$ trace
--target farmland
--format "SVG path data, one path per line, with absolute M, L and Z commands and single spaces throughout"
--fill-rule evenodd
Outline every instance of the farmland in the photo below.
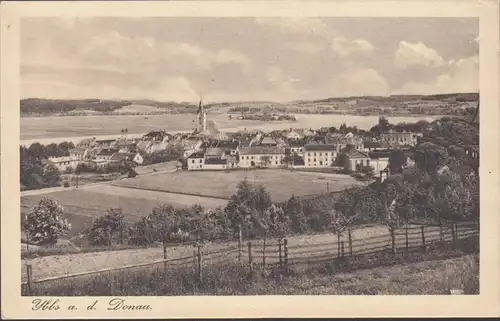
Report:
M 286 201 L 293 195 L 300 196 L 327 192 L 327 187 L 330 192 L 343 190 L 351 186 L 363 184 L 347 175 L 301 172 L 294 172 L 286 170 L 243 170 L 229 172 L 219 171 L 205 171 L 201 172 L 185 171 L 149 176 L 139 177 L 132 180 L 115 181 L 111 184 L 117 186 L 161 191 L 173 193 L 185 193 L 208 197 L 228 198 L 236 192 L 238 183 L 246 178 L 249 183 L 264 185 L 271 194 L 273 201 L 278 202 Z
M 122 188 L 105 184 L 101 184 L 82 188 L 38 195 L 34 195 L 26 196 L 21 198 L 21 212 L 23 214 L 30 210 L 38 201 L 44 197 L 49 197 L 55 199 L 63 206 L 65 214 L 72 225 L 71 232 L 65 237 L 71 237 L 75 236 L 84 229 L 89 227 L 95 218 L 105 214 L 105 211 L 111 207 L 118 207 L 122 208 L 125 218 L 131 221 L 135 221 L 141 216 L 148 215 L 155 206 L 159 204 L 170 204 L 177 207 L 191 206 L 196 203 L 206 207 L 214 207 L 225 204 L 224 200 L 211 199 L 181 195 L 174 195 L 166 193 L 149 191 L 134 190 Z

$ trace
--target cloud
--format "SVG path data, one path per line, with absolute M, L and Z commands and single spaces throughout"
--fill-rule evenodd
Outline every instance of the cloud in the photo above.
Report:
M 255 19 L 256 23 L 260 25 L 275 28 L 283 32 L 295 33 L 300 34 L 307 34 L 326 35 L 326 25 L 321 19 L 315 18 L 289 17 L 284 18 L 278 17 L 259 17 Z
M 360 68 L 341 74 L 334 84 L 334 89 L 343 94 L 340 95 L 351 96 L 370 95 L 383 96 L 388 95 L 389 89 L 386 79 L 379 74 L 376 70 L 370 68 L 362 69 Z
M 32 74 L 21 78 L 21 98 L 35 97 L 40 98 L 69 99 L 86 97 L 108 99 L 157 99 L 167 101 L 195 101 L 199 94 L 193 89 L 189 80 L 183 77 L 165 77 L 157 79 L 150 86 L 142 86 L 136 83 L 127 83 L 126 81 L 119 83 L 102 80 L 96 77 L 94 81 L 83 86 L 77 82 L 69 82 L 56 77 L 44 75 Z
M 433 67 L 442 67 L 445 63 L 442 57 L 438 54 L 436 50 L 428 47 L 421 42 L 414 44 L 404 41 L 400 41 L 397 51 L 395 53 L 395 63 L 396 67 L 403 69 L 407 68 L 408 66 L 415 65 Z
M 401 94 L 437 94 L 446 93 L 469 92 L 475 92 L 479 90 L 479 59 L 477 55 L 460 59 L 458 61 L 452 60 L 448 62 L 446 72 L 439 75 L 432 81 L 424 83 L 420 82 L 410 82 L 406 84 L 394 93 Z
M 331 45 L 331 48 L 335 54 L 342 58 L 349 56 L 355 53 L 369 53 L 374 51 L 374 46 L 370 42 L 361 39 L 351 40 L 341 36 L 337 36 L 339 37 L 335 37 Z

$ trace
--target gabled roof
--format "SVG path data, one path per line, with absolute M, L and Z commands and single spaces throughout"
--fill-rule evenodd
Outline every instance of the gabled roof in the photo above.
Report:
M 366 153 L 360 151 L 353 148 L 349 148 L 351 149 L 347 149 L 344 153 L 347 157 L 352 158 L 370 158 L 370 156 Z
M 264 145 L 266 144 L 270 144 L 275 145 L 279 143 L 273 138 L 268 136 L 265 137 L 261 140 L 260 144 Z
M 212 165 L 219 164 L 227 164 L 227 159 L 217 158 L 210 158 L 205 160 L 205 164 L 214 164 Z
M 134 153 L 114 153 L 110 160 L 113 161 L 134 160 L 133 159 L 136 154 Z
M 304 146 L 304 150 L 307 151 L 331 151 L 336 150 L 336 145 L 332 144 L 309 144 Z
M 81 154 L 85 153 L 85 151 L 89 150 L 86 148 L 76 147 L 78 148 L 70 149 L 69 151 L 70 155 L 72 153 L 83 153 Z
M 288 146 L 291 147 L 303 147 L 305 146 L 307 142 L 304 140 L 289 140 L 288 142 Z
M 235 140 L 236 141 L 230 141 L 220 140 L 222 141 L 217 141 L 216 146 L 217 148 L 228 149 L 237 149 L 239 145 L 239 141 Z
M 208 148 L 205 152 L 205 156 L 221 156 L 223 155 L 225 150 L 222 148 Z
M 117 150 L 115 149 L 103 149 L 96 155 L 101 156 L 110 156 L 117 152 Z
M 188 159 L 197 158 L 204 158 L 204 152 L 202 151 L 198 151 L 193 153 L 188 156 Z
M 240 155 L 256 155 L 277 154 L 284 154 L 285 152 L 283 148 L 281 148 L 274 146 L 270 147 L 260 146 L 253 146 L 251 147 L 245 147 L 240 149 Z

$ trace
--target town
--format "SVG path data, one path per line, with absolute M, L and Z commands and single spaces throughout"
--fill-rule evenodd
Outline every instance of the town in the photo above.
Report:
M 124 130 L 121 138 L 101 140 L 93 138 L 82 140 L 73 148 L 68 150 L 68 155 L 58 157 L 50 156 L 43 163 L 53 165 L 62 173 L 82 172 L 87 171 L 105 172 L 110 168 L 128 164 L 132 167 L 144 165 L 156 161 L 171 160 L 172 148 L 176 147 L 178 168 L 192 171 L 217 170 L 221 171 L 258 168 L 325 169 L 333 172 L 365 174 L 370 177 L 379 177 L 387 168 L 391 151 L 400 150 L 411 157 L 413 148 L 419 144 L 423 135 L 421 131 L 411 131 L 407 128 L 391 129 L 377 133 L 368 132 L 346 127 L 339 130 L 328 128 L 275 130 L 267 133 L 259 130 L 246 130 L 235 133 L 224 133 L 211 126 L 207 126 L 207 115 L 200 99 L 196 128 L 190 133 L 169 134 L 165 131 L 153 131 L 136 138 L 129 138 Z M 471 148 L 470 153 L 474 156 L 475 151 Z

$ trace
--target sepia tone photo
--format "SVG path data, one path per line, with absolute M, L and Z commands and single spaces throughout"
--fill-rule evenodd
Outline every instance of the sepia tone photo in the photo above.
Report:
M 28 296 L 367 295 L 434 295 L 479 294 L 479 18 L 318 17 L 185 17 L 141 18 L 124 17 L 22 18 L 20 23 L 20 115 L 21 295 Z

